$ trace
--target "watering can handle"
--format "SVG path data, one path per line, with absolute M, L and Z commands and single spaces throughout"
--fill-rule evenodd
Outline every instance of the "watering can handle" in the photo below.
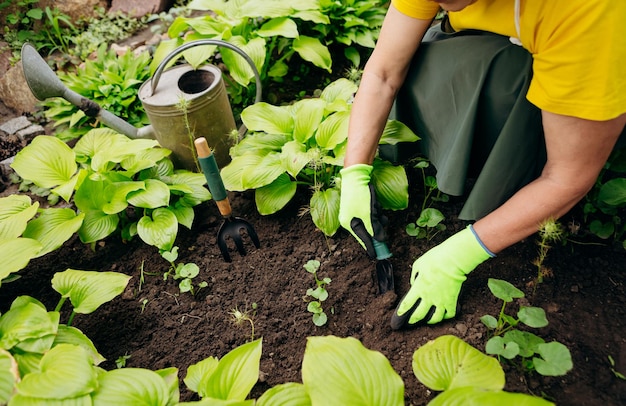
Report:
M 161 61 L 154 73 L 152 80 L 151 95 L 153 94 L 158 84 L 161 75 L 167 64 L 175 57 L 186 50 L 193 47 L 201 45 L 213 45 L 226 47 L 236 52 L 244 58 L 248 63 L 254 74 L 256 83 L 256 92 L 255 103 L 260 102 L 262 95 L 262 86 L 259 72 L 251 58 L 241 49 L 234 45 L 222 40 L 210 39 L 202 39 L 189 42 L 182 45 L 175 49 Z

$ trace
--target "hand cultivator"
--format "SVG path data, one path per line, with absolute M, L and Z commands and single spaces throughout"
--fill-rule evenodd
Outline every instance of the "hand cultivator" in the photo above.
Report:
M 243 233 L 248 235 L 257 249 L 261 246 L 256 232 L 251 224 L 245 220 L 232 215 L 232 209 L 214 156 L 205 138 L 201 137 L 194 141 L 200 165 L 207 180 L 208 186 L 213 198 L 216 203 L 221 214 L 225 220 L 218 232 L 217 241 L 221 252 L 226 262 L 231 262 L 231 258 L 228 250 L 227 241 L 228 238 L 232 239 L 238 251 L 241 255 L 246 255 L 242 234 Z

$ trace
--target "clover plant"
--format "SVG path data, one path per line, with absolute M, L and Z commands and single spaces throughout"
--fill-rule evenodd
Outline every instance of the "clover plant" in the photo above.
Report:
M 327 314 L 324 312 L 322 303 L 327 299 L 329 295 L 326 288 L 331 282 L 331 278 L 327 277 L 320 279 L 318 277 L 317 272 L 320 266 L 320 262 L 316 260 L 309 260 L 304 266 L 307 272 L 311 273 L 313 275 L 316 285 L 315 289 L 311 288 L 307 289 L 306 296 L 312 299 L 308 302 L 307 311 L 314 314 L 312 315 L 313 323 L 317 326 L 322 326 L 326 324 L 327 320 Z
M 338 79 L 323 90 L 319 98 L 304 99 L 287 106 L 276 106 L 263 102 L 257 103 L 244 109 L 241 118 L 250 133 L 230 150 L 232 160 L 221 172 L 226 188 L 232 191 L 254 189 L 256 206 L 260 214 L 265 215 L 276 213 L 287 205 L 294 197 L 299 187 L 306 187 L 311 193 L 309 209 L 313 222 L 325 235 L 332 236 L 340 227 L 338 219 L 340 194 L 340 185 L 336 181 L 344 160 L 351 103 L 357 85 L 346 79 Z M 376 158 L 373 164 L 372 180 L 381 206 L 386 209 L 399 210 L 408 207 L 408 182 L 404 168 Z M 399 121 L 388 121 L 380 142 L 393 144 L 402 141 L 414 141 L 419 138 Z
M 181 170 L 175 170 L 169 158 L 170 151 L 159 147 L 156 140 L 132 140 L 110 129 L 100 128 L 90 130 L 72 148 L 57 138 L 50 136 L 39 136 L 17 154 L 11 166 L 19 176 L 51 191 L 77 207 L 77 214 L 61 213 L 56 221 L 59 227 L 67 227 L 64 222 L 69 222 L 74 226 L 79 222 L 78 234 L 82 242 L 92 244 L 119 230 L 124 238 L 129 239 L 137 235 L 145 242 L 162 250 L 169 250 L 173 247 L 179 223 L 190 229 L 194 218 L 193 207 L 212 197 L 204 186 L 206 179 L 202 174 Z
M 534 371 L 545 376 L 559 376 L 564 375 L 573 367 L 571 355 L 567 347 L 556 341 L 546 343 L 544 339 L 530 332 L 519 329 L 522 325 L 533 328 L 540 328 L 549 325 L 543 308 L 527 306 L 520 306 L 516 317 L 510 315 L 505 312 L 505 306 L 516 298 L 524 298 L 524 293 L 508 282 L 503 280 L 490 278 L 487 283 L 492 294 L 503 301 L 497 320 L 494 316 L 488 315 L 481 317 L 481 321 L 492 331 L 492 337 L 487 341 L 486 352 L 508 360 L 512 360 L 519 356 L 521 360 L 521 364 L 527 371 Z
M 541 398 L 519 393 L 504 392 L 505 380 L 505 374 L 497 360 L 483 353 L 459 338 L 451 335 L 444 335 L 428 342 L 414 352 L 412 364 L 413 370 L 418 380 L 431 390 L 442 392 L 429 402 L 429 406 L 452 405 L 477 406 L 495 406 L 504 405 L 529 406 L 542 406 L 553 405 L 553 403 Z

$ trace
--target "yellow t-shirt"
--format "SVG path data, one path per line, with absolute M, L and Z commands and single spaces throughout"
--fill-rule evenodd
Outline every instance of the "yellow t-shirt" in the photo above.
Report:
M 588 0 L 520 0 L 520 44 L 533 55 L 533 77 L 527 95 L 528 100 L 538 107 L 549 112 L 593 120 L 609 120 L 626 112 L 626 21 L 626 1 Z M 507 36 L 518 37 L 515 23 L 514 0 L 478 0 L 461 11 L 449 13 L 450 24 L 455 30 L 474 29 L 487 31 Z M 391 0 L 395 7 L 404 14 L 415 18 L 432 19 L 438 11 L 438 4 L 428 0 Z

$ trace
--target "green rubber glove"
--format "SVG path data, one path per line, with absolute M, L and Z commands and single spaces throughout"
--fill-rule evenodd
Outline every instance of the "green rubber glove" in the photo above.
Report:
M 428 251 L 413 263 L 411 278 L 411 288 L 401 300 L 393 314 L 391 322 L 392 329 L 398 329 L 407 323 L 412 325 L 425 320 L 429 324 L 434 324 L 456 316 L 457 302 L 462 283 L 466 280 L 466 276 L 481 263 L 494 256 L 482 243 L 470 224 L 466 229 L 457 233 L 442 243 Z
M 340 224 L 349 231 L 366 251 L 371 258 L 376 258 L 375 250 L 372 237 L 381 242 L 387 240 L 383 226 L 384 217 L 376 200 L 374 189 L 370 184 L 373 167 L 367 164 L 356 164 L 345 168 L 340 171 L 341 181 L 341 191 L 339 215 Z

